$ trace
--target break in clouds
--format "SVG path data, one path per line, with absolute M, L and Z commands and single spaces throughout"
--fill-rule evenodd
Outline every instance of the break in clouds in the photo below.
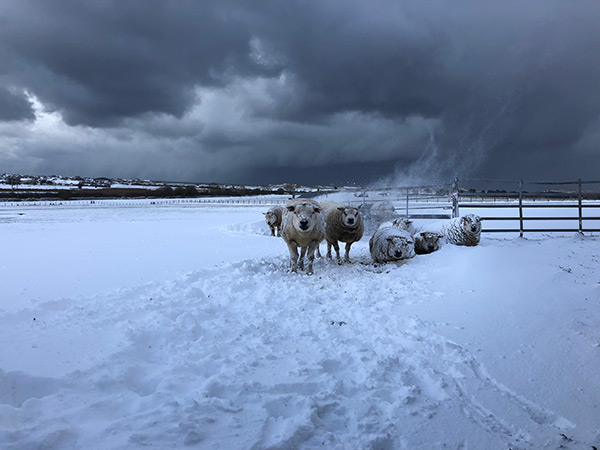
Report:
M 600 2 L 539 0 L 529 2 L 433 1 L 226 1 L 156 1 L 5 0 L 0 9 L 0 172 L 133 177 L 173 180 L 255 183 L 295 182 L 307 184 L 363 183 L 383 177 L 396 183 L 467 176 L 540 179 L 595 178 L 600 158 Z

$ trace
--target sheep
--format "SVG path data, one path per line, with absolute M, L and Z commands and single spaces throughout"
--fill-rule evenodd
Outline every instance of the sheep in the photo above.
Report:
M 408 259 L 415 256 L 414 240 L 411 234 L 404 230 L 400 230 L 396 227 L 392 226 L 383 226 L 374 233 L 369 242 L 369 247 L 371 255 L 375 263 L 383 263 Z
M 342 263 L 340 256 L 338 241 L 346 243 L 344 261 L 350 263 L 349 252 L 352 244 L 360 240 L 364 233 L 364 226 L 362 218 L 359 211 L 361 206 L 356 207 L 338 204 L 331 202 L 321 203 L 326 224 L 327 257 L 332 258 L 331 249 L 332 245 L 335 250 L 338 263 Z
M 313 274 L 313 268 L 314 254 L 320 243 L 325 237 L 326 224 L 319 203 L 313 200 L 301 199 L 292 199 L 287 202 L 282 221 L 281 235 L 288 247 L 290 256 L 290 266 L 292 272 L 297 272 L 298 268 L 304 270 L 304 257 L 308 253 L 308 259 L 307 274 Z M 297 248 L 300 247 L 300 256 Z
M 407 231 L 411 234 L 414 235 L 416 231 L 413 225 L 413 221 L 408 218 L 398 218 L 394 220 L 393 219 L 392 225 L 401 230 L 403 230 Z
M 413 236 L 415 249 L 415 253 L 419 255 L 428 254 L 438 250 L 440 247 L 439 239 L 443 236 L 439 233 L 428 231 L 417 231 L 413 225 L 413 221 L 408 218 L 399 218 L 392 221 L 392 226 L 408 232 Z
M 284 208 L 283 206 L 272 206 L 266 213 L 262 213 L 265 215 L 265 219 L 271 231 L 271 236 L 275 236 L 280 237 L 281 235 L 281 226 Z
M 418 255 L 428 254 L 437 251 L 440 247 L 440 240 L 443 236 L 441 234 L 434 232 L 424 231 L 413 234 L 413 236 L 415 243 L 415 253 Z
M 445 224 L 442 229 L 442 232 L 447 242 L 456 245 L 475 246 L 480 242 L 481 230 L 481 220 L 479 216 L 473 214 L 469 214 L 459 218 L 452 218 L 449 223 Z

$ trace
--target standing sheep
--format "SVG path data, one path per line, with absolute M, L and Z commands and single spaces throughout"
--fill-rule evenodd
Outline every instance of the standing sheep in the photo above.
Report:
M 398 261 L 411 258 L 415 256 L 414 240 L 411 234 L 405 230 L 401 230 L 393 226 L 383 226 L 376 231 L 369 242 L 369 247 L 371 255 L 375 263 L 384 263 L 394 261 Z
M 326 222 L 327 257 L 332 258 L 331 249 L 332 245 L 335 250 L 338 263 L 341 263 L 338 241 L 346 243 L 344 262 L 350 262 L 349 253 L 352 243 L 359 241 L 362 237 L 364 233 L 364 226 L 362 218 L 359 211 L 361 206 L 355 207 L 343 205 L 331 202 L 321 203 Z
M 284 207 L 280 206 L 272 206 L 266 213 L 262 213 L 265 215 L 265 219 L 271 231 L 271 236 L 275 236 L 280 237 L 281 235 L 281 227 Z
M 473 214 L 469 214 L 459 218 L 451 218 L 450 222 L 443 226 L 442 232 L 447 242 L 457 245 L 475 246 L 480 242 L 481 230 L 481 220 L 479 216 Z
M 313 200 L 299 199 L 292 199 L 287 202 L 282 221 L 282 226 L 281 235 L 288 247 L 290 255 L 290 264 L 292 272 L 297 272 L 298 266 L 302 271 L 304 268 L 304 257 L 308 252 L 308 261 L 307 274 L 313 274 L 313 268 L 314 254 L 320 243 L 325 237 L 326 224 L 319 203 Z M 298 252 L 298 246 L 300 249 L 300 255 Z

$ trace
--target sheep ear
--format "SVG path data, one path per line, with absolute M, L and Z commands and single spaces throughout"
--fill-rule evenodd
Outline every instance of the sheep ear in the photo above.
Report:
M 317 207 L 315 207 L 314 210 L 315 213 L 320 213 L 321 211 L 321 209 Z
M 358 204 L 357 210 L 360 210 L 363 205 L 364 204 L 360 204 L 359 206 Z
M 287 206 L 287 210 L 290 212 L 293 212 L 295 208 L 295 206 Z
M 394 238 L 393 236 L 390 236 L 386 237 L 386 240 L 392 242 Z
M 342 211 L 346 210 L 345 209 L 345 207 L 341 206 L 340 206 L 336 208 L 339 210 Z

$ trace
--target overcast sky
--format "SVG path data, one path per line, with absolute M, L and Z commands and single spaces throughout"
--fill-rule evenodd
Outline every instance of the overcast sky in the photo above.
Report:
M 178 181 L 253 183 L 362 184 L 381 177 L 398 184 L 451 179 L 455 176 L 537 180 L 600 179 L 600 2 L 596 0 L 467 0 L 325 0 L 176 0 L 1 0 L 0 5 L 0 172 L 143 178 Z

